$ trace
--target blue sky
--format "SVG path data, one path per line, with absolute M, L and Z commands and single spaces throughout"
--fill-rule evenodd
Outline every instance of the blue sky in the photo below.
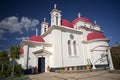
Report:
M 81 14 L 81 16 L 89 18 L 92 22 L 95 21 L 100 25 L 105 35 L 109 38 L 110 38 L 110 45 L 113 45 L 117 43 L 120 43 L 120 36 L 119 38 L 120 30 L 120 25 L 119 20 L 120 22 L 120 1 L 118 0 L 0 0 L 0 50 L 4 50 L 9 49 L 10 46 L 15 45 L 19 45 L 21 41 L 23 38 L 27 38 L 33 35 L 35 35 L 35 30 L 33 29 L 38 28 L 39 30 L 39 35 L 40 33 L 40 24 L 43 20 L 44 17 L 46 17 L 48 23 L 50 23 L 50 14 L 49 14 L 52 9 L 54 4 L 57 4 L 57 8 L 62 11 L 62 18 L 66 19 L 70 21 L 74 20 L 77 16 L 78 12 L 82 13 Z

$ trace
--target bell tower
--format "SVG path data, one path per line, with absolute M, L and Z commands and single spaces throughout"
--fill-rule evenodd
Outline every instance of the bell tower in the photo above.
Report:
M 41 35 L 45 33 L 48 29 L 48 23 L 46 22 L 46 18 L 44 16 L 44 20 L 41 24 Z
M 54 9 L 50 12 L 51 18 L 51 26 L 54 25 L 61 26 L 61 11 L 57 9 L 56 8 L 56 4 L 54 4 Z

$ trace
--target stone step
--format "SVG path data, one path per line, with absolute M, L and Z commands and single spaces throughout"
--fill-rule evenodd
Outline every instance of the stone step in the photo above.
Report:
M 96 71 L 103 71 L 107 69 L 104 68 L 98 68 L 96 69 L 92 70 L 94 69 L 88 70 L 84 69 L 86 70 L 57 70 L 54 72 L 59 73 L 83 73 Z

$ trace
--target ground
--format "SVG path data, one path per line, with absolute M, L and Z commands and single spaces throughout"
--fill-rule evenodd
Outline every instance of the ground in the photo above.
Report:
M 107 71 L 103 70 L 101 71 L 97 71 L 89 72 L 75 73 L 54 73 L 52 72 L 39 74 L 33 75 L 29 75 L 29 78 L 32 80 L 120 80 L 120 74 L 114 73 L 110 73 Z

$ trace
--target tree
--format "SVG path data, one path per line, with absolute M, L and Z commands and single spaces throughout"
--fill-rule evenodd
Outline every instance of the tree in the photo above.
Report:
M 12 64 L 12 71 L 11 76 L 13 77 L 14 76 L 14 72 L 15 64 L 16 60 L 19 59 L 20 55 L 20 47 L 18 46 L 12 46 L 10 49 L 10 57 Z
M 116 46 L 111 47 L 111 54 L 114 66 L 115 69 L 120 69 L 120 60 L 119 62 L 120 56 L 120 45 Z
M 0 54 L 0 59 L 1 71 L 0 71 L 2 76 L 5 75 L 4 73 L 6 70 L 7 65 L 9 64 L 9 60 L 8 53 L 5 51 L 1 51 Z
M 2 72 L 4 69 L 4 65 L 8 64 L 9 62 L 9 58 L 7 52 L 3 51 L 1 52 L 0 53 L 0 58 L 1 70 Z

